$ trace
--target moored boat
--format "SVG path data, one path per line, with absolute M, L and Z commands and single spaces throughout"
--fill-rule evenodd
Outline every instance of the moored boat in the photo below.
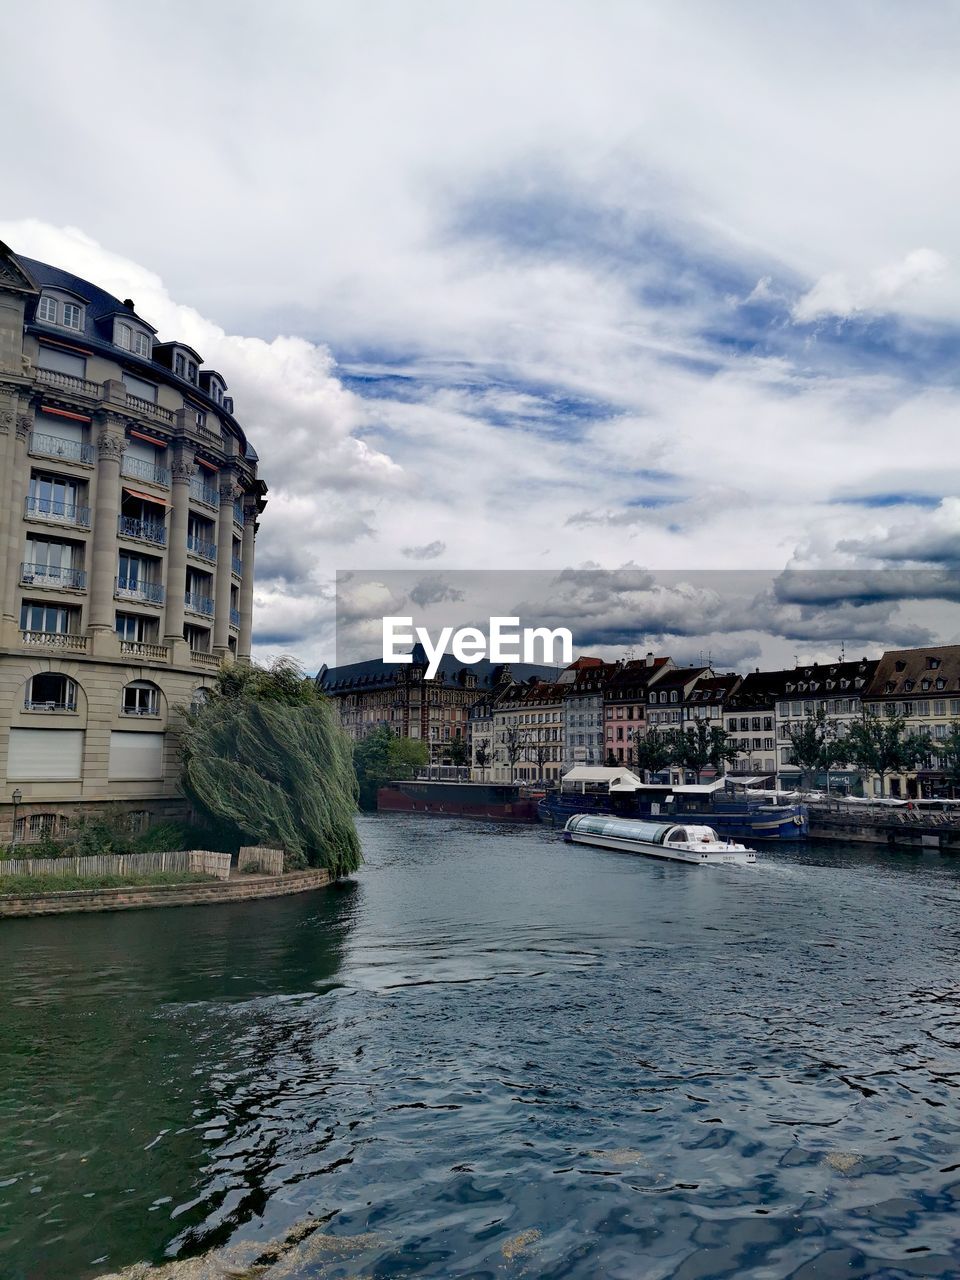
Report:
M 576 767 L 565 774 L 559 788 L 549 791 L 537 808 L 540 820 L 560 826 L 572 815 L 591 812 L 620 818 L 651 819 L 656 822 L 672 821 L 677 824 L 710 825 L 724 840 L 794 840 L 808 835 L 808 817 L 806 805 L 783 800 L 774 792 L 750 791 L 732 779 L 722 779 L 702 785 L 648 784 L 626 767 L 614 767 Z
M 641 854 L 651 857 L 701 866 L 720 865 L 748 865 L 756 862 L 756 852 L 737 842 L 721 840 L 716 831 L 709 826 L 606 817 L 595 814 L 579 814 L 571 817 L 565 825 L 563 836 L 565 841 Z
M 391 781 L 379 789 L 377 795 L 377 809 L 382 812 L 418 813 L 509 823 L 533 823 L 537 821 L 538 795 L 526 793 L 518 784 L 494 783 L 474 783 L 465 781 L 418 779 Z

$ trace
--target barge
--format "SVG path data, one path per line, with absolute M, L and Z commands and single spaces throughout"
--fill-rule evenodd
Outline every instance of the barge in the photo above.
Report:
M 507 823 L 535 823 L 538 819 L 537 807 L 539 796 L 527 794 L 518 784 L 417 779 L 392 781 L 377 790 L 377 809 L 383 812 L 418 813 Z

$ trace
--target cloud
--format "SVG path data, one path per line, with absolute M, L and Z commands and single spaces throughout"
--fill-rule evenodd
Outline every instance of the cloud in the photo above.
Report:
M 941 253 L 926 248 L 910 251 L 902 260 L 879 267 L 865 278 L 856 280 L 842 272 L 824 274 L 794 305 L 791 313 L 795 322 L 805 324 L 826 316 L 847 317 L 858 313 L 888 309 L 922 285 L 935 280 L 947 270 L 947 260 Z
M 407 558 L 417 560 L 428 560 L 440 557 L 446 549 L 446 544 L 438 539 L 421 546 L 409 546 L 401 548 L 401 554 Z

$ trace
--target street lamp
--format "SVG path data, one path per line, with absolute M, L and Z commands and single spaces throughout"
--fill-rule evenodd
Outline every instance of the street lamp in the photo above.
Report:
M 18 787 L 12 792 L 13 812 L 13 824 L 11 844 L 11 849 L 15 846 L 16 842 L 17 822 L 17 812 L 20 804 L 23 798 L 22 790 Z

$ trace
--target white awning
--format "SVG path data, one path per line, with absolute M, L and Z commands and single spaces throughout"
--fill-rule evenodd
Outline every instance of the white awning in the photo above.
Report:
M 563 784 L 591 783 L 596 784 L 606 784 L 610 791 L 634 791 L 645 786 L 642 780 L 628 768 L 576 766 L 565 774 L 562 780 Z
M 721 778 L 711 783 L 703 784 L 677 785 L 671 788 L 673 792 L 681 794 L 711 794 L 724 788 L 726 783 L 726 778 Z

